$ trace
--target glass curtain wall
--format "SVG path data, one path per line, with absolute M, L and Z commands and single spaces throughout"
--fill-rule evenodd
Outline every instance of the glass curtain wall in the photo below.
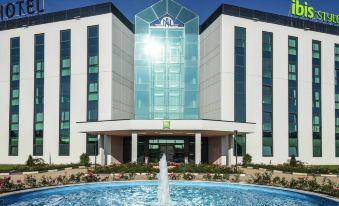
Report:
M 289 126 L 289 156 L 293 155 L 297 157 L 299 153 L 298 152 L 298 38 L 290 36 L 288 40 L 288 49 L 289 47 L 288 54 L 288 92 L 289 100 L 288 104 Z
M 322 124 L 321 115 L 321 43 L 322 42 L 313 40 L 312 45 L 312 99 L 313 105 L 312 109 L 313 119 L 313 157 L 321 157 L 322 155 L 322 133 L 321 122 Z
M 195 14 L 171 0 L 163 0 L 141 12 L 135 16 L 135 119 L 198 119 L 198 46 L 199 18 Z
M 60 98 L 59 103 L 60 101 L 59 132 L 59 156 L 69 156 L 70 136 L 70 92 L 71 80 L 70 82 L 71 74 L 71 30 L 65 30 L 60 32 Z
M 9 132 L 9 156 L 18 156 L 18 152 L 19 130 L 19 108 L 20 74 L 20 38 L 16 37 L 10 39 L 10 76 L 11 74 L 10 81 L 10 101 Z
M 273 33 L 269 32 L 263 32 L 262 35 L 263 44 L 262 47 L 262 73 L 263 71 L 262 79 L 263 77 L 262 84 L 262 93 L 263 91 L 262 101 L 263 115 L 262 113 L 263 121 L 263 147 L 262 153 L 263 151 L 263 156 L 273 156 Z
M 44 132 L 43 134 L 44 126 L 44 34 L 35 34 L 35 67 L 34 98 L 34 127 L 33 150 L 33 156 L 43 156 L 43 142 Z
M 235 27 L 235 72 L 235 84 L 234 115 L 234 121 L 239 122 L 246 122 L 246 29 L 239 27 Z M 242 156 L 246 153 L 246 135 L 238 135 L 234 141 L 234 148 L 236 148 L 233 155 Z
M 91 122 L 92 121 L 98 121 L 98 106 L 99 90 L 98 86 L 99 74 L 99 25 L 93 26 L 88 26 L 87 47 L 87 55 L 88 55 L 87 59 L 88 63 L 87 78 L 87 121 Z M 98 154 L 98 142 L 97 144 L 98 139 L 96 135 L 87 134 L 86 153 L 93 156 Z

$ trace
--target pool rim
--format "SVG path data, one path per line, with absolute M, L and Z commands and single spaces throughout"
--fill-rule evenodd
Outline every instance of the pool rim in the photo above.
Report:
M 296 193 L 313 196 L 333 201 L 337 203 L 339 203 L 339 198 L 338 198 L 324 194 L 314 192 L 295 189 L 279 187 L 263 185 L 251 184 L 243 182 L 235 183 L 228 182 L 208 181 L 196 180 L 192 181 L 178 180 L 171 180 L 170 183 L 173 182 L 194 183 L 203 183 L 224 184 L 233 185 L 246 186 L 262 188 L 271 189 Z M 20 194 L 36 192 L 52 189 L 64 188 L 69 187 L 76 186 L 89 185 L 100 184 L 121 183 L 127 183 L 148 182 L 157 182 L 160 180 L 133 180 L 129 181 L 118 181 L 96 182 L 85 183 L 73 184 L 53 186 L 52 186 L 37 188 L 15 191 L 7 193 L 0 194 L 0 200 L 15 195 L 20 195 Z

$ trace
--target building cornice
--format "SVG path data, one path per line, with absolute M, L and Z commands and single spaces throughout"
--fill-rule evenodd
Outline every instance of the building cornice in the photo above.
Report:
M 227 4 L 222 4 L 200 27 L 200 33 L 204 32 L 219 16 L 224 15 L 232 16 L 262 22 L 275 24 L 290 27 L 318 32 L 334 35 L 339 35 L 339 26 L 336 26 L 308 20 L 291 17 L 261 11 L 245 8 Z

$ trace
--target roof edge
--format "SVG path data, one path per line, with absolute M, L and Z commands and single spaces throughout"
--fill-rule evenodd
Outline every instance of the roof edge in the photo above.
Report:
M 134 26 L 113 3 L 109 2 L 97 4 L 79 8 L 70 9 L 49 13 L 25 17 L 11 20 L 7 20 L 0 22 L 0 31 L 15 29 L 29 26 L 33 26 L 45 24 L 49 23 L 58 22 L 75 19 L 89 17 L 94 16 L 111 13 L 119 19 L 130 31 L 134 32 Z
M 286 16 L 276 14 L 262 11 L 245 8 L 228 4 L 223 4 L 218 7 L 214 13 L 200 26 L 200 34 L 202 33 L 222 14 L 241 18 L 268 23 L 291 27 L 300 29 L 307 30 L 324 33 L 334 35 L 339 35 L 339 26 L 336 26 L 313 21 Z

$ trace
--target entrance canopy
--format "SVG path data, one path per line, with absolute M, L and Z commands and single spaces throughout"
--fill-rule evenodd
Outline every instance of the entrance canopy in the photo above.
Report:
M 87 122 L 77 122 L 77 129 L 80 133 L 108 135 L 113 136 L 130 136 L 134 132 L 138 132 L 139 135 L 183 135 L 187 136 L 192 135 L 193 137 L 196 132 L 200 132 L 202 136 L 225 136 L 233 134 L 236 129 L 239 134 L 247 134 L 256 132 L 256 127 L 255 123 L 244 123 L 223 121 L 211 120 L 107 120 L 109 121 Z

